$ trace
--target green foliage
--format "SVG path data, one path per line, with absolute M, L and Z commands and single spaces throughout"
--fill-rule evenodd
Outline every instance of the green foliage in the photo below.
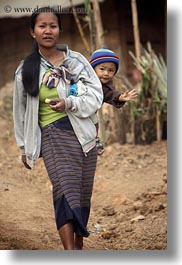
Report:
M 151 47 L 150 43 L 147 44 L 147 49 L 142 48 L 142 54 L 140 58 L 136 58 L 134 54 L 130 51 L 129 53 L 133 59 L 134 64 L 139 71 L 141 75 L 141 84 L 140 88 L 138 92 L 138 102 L 135 104 L 131 103 L 129 104 L 131 121 L 138 120 L 141 125 L 142 126 L 147 120 L 153 122 L 156 118 L 156 121 L 159 120 L 159 115 L 166 120 L 167 106 L 167 68 L 164 60 L 161 55 L 157 56 L 153 49 Z M 161 129 L 162 127 L 163 118 L 160 119 L 161 125 Z
M 158 108 L 162 111 L 166 112 L 167 102 L 167 68 L 165 64 L 164 60 L 161 55 L 157 56 L 155 52 L 152 49 L 150 43 L 148 43 L 148 50 L 147 50 L 143 48 L 142 51 L 142 55 L 140 58 L 136 58 L 132 52 L 131 51 L 129 52 L 134 61 L 134 64 L 136 67 L 140 72 L 142 77 L 142 81 L 141 90 L 139 91 L 139 95 L 138 100 L 140 104 L 144 101 L 145 98 L 150 98 L 152 99 L 152 103 L 158 105 Z

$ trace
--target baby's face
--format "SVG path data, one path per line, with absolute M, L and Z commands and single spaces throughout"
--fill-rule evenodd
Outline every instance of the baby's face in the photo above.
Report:
M 116 65 L 112 62 L 106 62 L 96 65 L 94 69 L 101 82 L 101 83 L 105 84 L 112 80 L 113 76 L 114 77 L 116 70 Z

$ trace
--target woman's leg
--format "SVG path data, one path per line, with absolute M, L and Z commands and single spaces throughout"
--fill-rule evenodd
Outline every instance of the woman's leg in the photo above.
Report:
M 74 249 L 77 250 L 82 250 L 83 246 L 83 237 L 75 234 Z
M 58 230 L 59 232 L 59 233 L 63 246 L 65 250 L 74 250 L 74 236 L 73 227 L 72 223 L 68 223 L 64 225 Z

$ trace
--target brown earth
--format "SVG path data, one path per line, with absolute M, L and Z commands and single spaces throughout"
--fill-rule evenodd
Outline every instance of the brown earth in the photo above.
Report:
M 105 152 L 98 160 L 93 192 L 91 213 L 88 226 L 90 232 L 90 236 L 84 240 L 84 250 L 147 250 L 162 250 L 167 248 L 167 175 L 166 141 L 161 142 L 155 142 L 150 145 L 122 145 L 115 143 L 106 147 Z M 35 169 L 32 172 L 24 168 L 20 161 L 19 152 L 14 139 L 12 121 L 12 84 L 7 84 L 4 88 L 0 90 L 0 145 L 1 143 L 0 155 L 0 249 L 6 250 L 11 249 L 47 250 L 45 249 L 56 250 L 63 249 L 55 226 L 51 186 L 42 160 L 37 161 Z

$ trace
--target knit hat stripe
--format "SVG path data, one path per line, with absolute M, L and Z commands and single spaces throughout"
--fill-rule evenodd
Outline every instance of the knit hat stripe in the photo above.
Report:
M 113 62 L 118 61 L 119 64 L 119 58 L 116 56 L 99 56 L 95 58 L 90 61 L 91 64 L 95 63 L 97 60 L 101 60 L 105 61 L 109 60 L 108 61 L 112 60 L 115 61 Z

